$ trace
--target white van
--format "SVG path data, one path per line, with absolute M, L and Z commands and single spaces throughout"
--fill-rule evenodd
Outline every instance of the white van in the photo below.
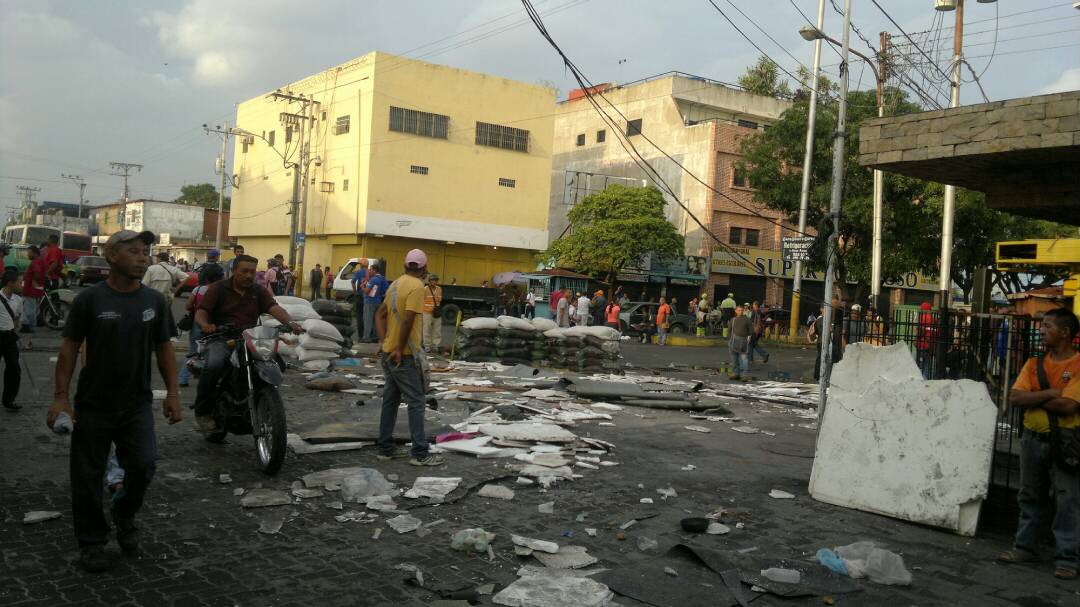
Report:
M 332 286 L 332 293 L 330 294 L 334 299 L 345 300 L 351 299 L 354 294 L 352 284 L 352 279 L 362 260 L 367 259 L 369 263 L 373 263 L 377 265 L 382 273 L 385 271 L 385 260 L 378 258 L 351 258 L 338 272 L 335 276 Z

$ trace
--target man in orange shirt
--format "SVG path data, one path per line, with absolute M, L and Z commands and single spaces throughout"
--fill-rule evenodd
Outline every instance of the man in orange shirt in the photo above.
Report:
M 672 313 L 671 307 L 668 304 L 665 297 L 661 297 L 659 306 L 657 311 L 656 322 L 658 337 L 658 344 L 662 346 L 666 344 L 666 339 L 670 323 L 670 317 Z
M 1072 344 L 1080 328 L 1076 315 L 1061 307 L 1047 312 L 1040 327 L 1040 334 L 1046 355 L 1026 361 L 1010 393 L 1009 403 L 1024 410 L 1024 429 L 1021 444 L 1021 488 L 1017 498 L 1020 512 L 1014 548 L 1000 554 L 997 560 L 1007 563 L 1038 561 L 1038 544 L 1046 514 L 1041 505 L 1052 484 L 1056 505 L 1052 526 L 1056 546 L 1054 576 L 1061 579 L 1075 579 L 1080 565 L 1079 539 L 1080 529 L 1080 476 L 1076 468 L 1063 465 L 1058 458 L 1061 442 L 1053 435 L 1062 434 L 1058 429 L 1076 429 L 1080 423 L 1080 356 Z

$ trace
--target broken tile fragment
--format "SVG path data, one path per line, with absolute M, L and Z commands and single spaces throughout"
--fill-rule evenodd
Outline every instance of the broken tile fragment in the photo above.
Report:
M 489 484 L 482 487 L 477 494 L 480 497 L 508 500 L 512 500 L 515 495 L 514 491 L 504 486 L 493 484 Z

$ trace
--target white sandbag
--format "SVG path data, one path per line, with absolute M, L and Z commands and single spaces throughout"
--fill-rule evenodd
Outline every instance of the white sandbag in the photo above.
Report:
M 554 328 L 543 332 L 544 336 L 549 338 L 558 339 L 562 339 L 566 337 L 569 330 L 568 328 Z
M 299 335 L 291 333 L 281 333 L 278 337 L 279 341 L 292 346 L 295 346 L 299 344 Z
M 305 299 L 299 297 L 282 295 L 274 297 L 278 304 L 282 306 L 293 305 L 304 306 L 308 308 L 312 308 L 312 303 Z
M 284 357 L 295 358 L 297 357 L 297 346 L 287 343 L 283 341 L 279 341 L 278 346 L 278 353 Z
M 558 328 L 558 324 L 554 321 L 550 319 L 536 317 L 531 320 L 531 324 L 539 331 L 546 331 Z
M 310 305 L 285 304 L 280 306 L 286 310 L 294 321 L 299 322 L 310 319 L 319 319 L 320 317 Z
M 566 336 L 589 336 L 604 340 L 616 340 L 620 339 L 621 335 L 619 331 L 610 327 L 602 326 L 577 326 L 567 329 Z
M 331 363 L 330 360 L 320 359 L 312 360 L 304 362 L 302 366 L 305 370 L 318 371 L 323 371 L 328 369 Z
M 496 320 L 499 328 L 533 332 L 538 329 L 529 321 L 515 316 L 498 316 Z
M 332 341 L 340 343 L 344 339 L 339 330 L 332 324 L 326 321 L 319 319 L 308 319 L 301 323 L 307 334 L 315 338 Z
M 268 314 L 263 314 L 260 318 L 261 325 L 266 327 L 273 328 L 279 327 L 282 323 Z
M 499 326 L 498 322 L 495 318 L 485 317 L 475 317 L 464 321 L 460 324 L 463 328 L 473 330 L 496 330 Z
M 299 346 L 307 351 L 313 351 L 317 350 L 333 352 L 338 352 L 341 348 L 339 344 L 333 341 L 317 338 L 308 333 L 300 334 L 299 341 Z
M 331 360 L 339 357 L 337 351 L 317 350 L 308 350 L 299 346 L 295 348 L 296 358 L 301 362 L 306 362 L 314 360 Z

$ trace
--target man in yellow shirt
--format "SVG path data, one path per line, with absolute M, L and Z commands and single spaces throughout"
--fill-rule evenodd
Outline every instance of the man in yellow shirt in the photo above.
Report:
M 1058 448 L 1054 445 L 1051 416 L 1055 416 L 1059 429 L 1076 428 L 1080 422 L 1080 355 L 1072 345 L 1080 328 L 1076 315 L 1061 307 L 1045 313 L 1039 334 L 1047 354 L 1040 358 L 1031 358 L 1025 364 L 1011 390 L 1009 400 L 1012 406 L 1024 409 L 1024 430 L 1021 442 L 1021 488 L 1017 498 L 1020 512 L 1014 548 L 1000 554 L 997 560 L 1007 563 L 1018 563 L 1038 560 L 1038 541 L 1046 515 L 1041 505 L 1051 485 L 1057 503 L 1052 526 L 1056 546 L 1054 575 L 1061 579 L 1075 579 L 1080 565 L 1078 547 L 1080 520 L 1080 475 L 1075 467 L 1066 467 L 1056 460 Z
M 407 406 L 409 427 L 412 443 L 410 464 L 417 466 L 438 466 L 445 462 L 440 456 L 430 454 L 424 427 L 425 399 L 426 383 L 424 379 L 427 364 L 422 345 L 421 319 L 424 309 L 424 279 L 427 274 L 427 261 L 425 253 L 417 248 L 406 253 L 405 273 L 391 284 L 375 316 L 375 327 L 381 342 L 380 361 L 385 379 L 377 450 L 379 459 L 386 460 L 409 455 L 408 451 L 395 447 L 393 436 L 400 401 L 404 400 Z

